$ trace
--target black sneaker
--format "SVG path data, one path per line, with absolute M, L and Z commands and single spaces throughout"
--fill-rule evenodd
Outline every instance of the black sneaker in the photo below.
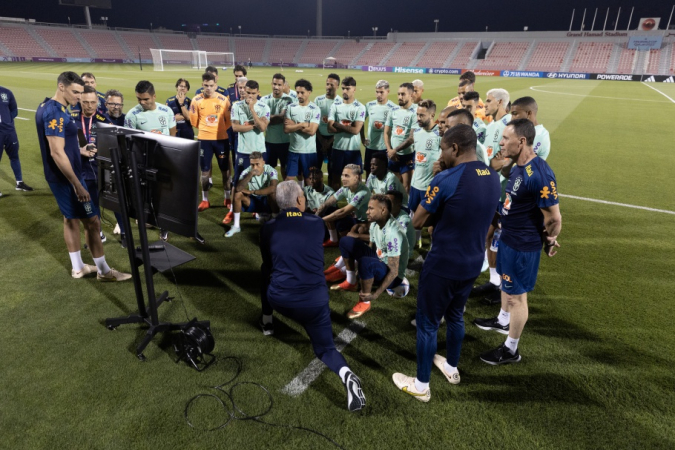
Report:
M 107 238 L 103 232 L 100 232 L 100 234 L 101 242 L 104 243 L 107 241 Z
M 471 292 L 470 296 L 486 296 L 491 294 L 495 292 L 500 292 L 499 286 L 494 284 L 488 281 L 483 284 L 478 286 L 474 286 Z
M 274 333 L 274 326 L 273 322 L 271 323 L 263 323 L 262 317 L 261 316 L 259 323 L 260 328 L 262 329 L 263 335 L 268 336 L 273 335 Z
M 365 406 L 366 400 L 362 391 L 361 382 L 359 378 L 351 371 L 346 374 L 346 380 L 344 384 L 347 391 L 348 399 L 348 411 L 353 412 L 363 409 Z
M 487 305 L 492 305 L 501 304 L 501 290 L 499 289 L 482 299 L 482 303 L 486 304 Z
M 120 244 L 122 248 L 127 248 L 126 245 L 126 238 L 125 234 L 121 234 L 120 236 L 121 240 L 120 239 Z
M 168 241 L 168 231 L 163 229 L 160 229 L 160 231 L 159 236 L 162 241 Z
M 34 189 L 26 184 L 22 181 L 16 184 L 16 188 L 14 188 L 18 191 L 24 191 L 29 192 L 34 190 Z
M 508 335 L 509 331 L 509 324 L 504 326 L 499 323 L 497 316 L 492 318 L 480 318 L 474 319 L 473 323 L 481 329 L 489 331 L 495 331 L 504 335 Z
M 522 359 L 517 349 L 515 354 L 508 349 L 504 343 L 495 349 L 480 355 L 480 359 L 484 362 L 491 365 L 498 365 L 512 363 L 517 363 Z

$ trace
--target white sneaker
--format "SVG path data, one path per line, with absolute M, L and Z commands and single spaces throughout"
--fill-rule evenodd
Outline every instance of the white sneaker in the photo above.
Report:
M 121 234 L 121 230 L 119 226 L 119 223 L 117 223 L 114 228 L 113 233 L 114 235 L 118 235 Z
M 416 399 L 422 402 L 429 402 L 430 398 L 430 390 L 429 388 L 422 392 L 418 391 L 415 385 L 415 378 L 407 376 L 401 373 L 394 373 L 392 377 L 394 383 L 399 389 L 408 394 L 412 396 Z
M 226 232 L 224 236 L 228 238 L 229 238 L 242 231 L 240 227 L 233 227 L 228 231 Z
M 82 278 L 86 275 L 92 274 L 93 273 L 97 273 L 97 266 L 93 265 L 84 264 L 84 266 L 82 270 L 78 272 L 76 272 L 73 268 L 71 271 L 71 276 L 76 279 Z
M 97 274 L 97 280 L 104 282 L 109 282 L 124 281 L 132 278 L 132 275 L 127 273 L 122 273 L 112 268 L 107 274 Z
M 445 364 L 447 360 L 446 358 L 438 354 L 435 354 L 433 360 L 434 365 L 440 369 L 443 374 L 450 383 L 455 385 L 460 383 L 460 376 L 458 370 L 452 373 L 448 373 L 445 368 Z

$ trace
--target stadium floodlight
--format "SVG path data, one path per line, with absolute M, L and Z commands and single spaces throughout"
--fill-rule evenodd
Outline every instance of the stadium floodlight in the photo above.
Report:
M 234 66 L 234 53 L 228 52 L 211 52 L 195 50 L 152 49 L 150 49 L 152 55 L 154 70 L 159 71 L 184 70 L 188 68 L 203 70 L 208 66 L 212 65 L 226 69 Z

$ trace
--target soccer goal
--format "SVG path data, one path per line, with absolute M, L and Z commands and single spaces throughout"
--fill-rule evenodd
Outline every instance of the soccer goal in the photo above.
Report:
M 150 49 L 152 55 L 154 71 L 166 71 L 192 69 L 203 70 L 210 65 L 222 68 L 230 68 L 234 67 L 234 54 L 225 52 L 211 52 L 195 50 L 152 49 Z
M 329 68 L 337 68 L 337 62 L 336 58 L 332 57 L 328 57 L 323 60 L 323 67 L 324 69 Z

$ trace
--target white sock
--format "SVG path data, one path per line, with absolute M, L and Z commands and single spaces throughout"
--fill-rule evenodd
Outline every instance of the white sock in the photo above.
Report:
M 334 230 L 329 230 L 330 241 L 333 242 L 337 242 L 338 240 L 338 235 L 337 230 L 333 229 Z
M 213 184 L 213 180 L 212 177 L 209 177 L 209 183 Z
M 355 271 L 346 270 L 346 279 L 349 284 L 355 284 L 356 282 L 356 278 Z
M 351 372 L 351 371 L 348 366 L 344 366 L 339 369 L 339 373 L 338 373 L 343 383 L 345 383 L 347 374 Z
M 262 320 L 263 324 L 271 324 L 273 321 L 273 315 L 267 315 L 263 314 L 262 316 Z
M 415 388 L 416 388 L 418 392 L 423 392 L 429 389 L 429 385 L 428 381 L 427 383 L 420 382 L 416 377 L 414 383 L 415 384 Z
M 498 316 L 498 321 L 500 325 L 505 326 L 509 324 L 510 322 L 510 313 L 505 311 L 502 309 L 500 309 L 500 312 Z
M 455 367 L 451 366 L 447 361 L 444 364 L 444 368 L 446 372 L 446 373 L 451 374 L 457 372 L 459 372 L 458 371 L 457 367 Z
M 22 180 L 16 180 L 16 184 L 19 185 L 21 182 L 22 184 Z
M 515 339 L 510 337 L 507 337 L 505 344 L 505 345 L 513 355 L 517 350 L 519 339 Z
M 81 251 L 76 251 L 78 252 L 69 252 L 69 254 L 71 261 L 72 267 L 76 272 L 80 272 L 84 267 L 84 264 L 81 255 Z
M 235 212 L 234 215 L 234 226 L 235 228 L 239 228 L 240 226 L 240 213 Z
M 501 278 L 497 272 L 496 268 L 489 267 L 490 277 L 490 281 L 493 285 L 500 286 L 501 282 Z
M 202 191 L 202 201 L 208 201 L 208 195 L 207 191 Z
M 224 190 L 224 199 L 230 199 L 230 190 Z
M 422 234 L 422 231 L 420 230 L 415 230 L 415 238 L 417 243 L 421 238 Z
M 335 266 L 336 268 L 341 269 L 345 267 L 345 262 L 343 257 L 341 255 L 340 258 L 336 261 Z
M 107 263 L 105 259 L 105 256 L 104 256 L 97 258 L 93 258 L 95 264 L 97 268 L 99 273 L 103 275 L 109 273 L 111 269 L 110 268 Z

